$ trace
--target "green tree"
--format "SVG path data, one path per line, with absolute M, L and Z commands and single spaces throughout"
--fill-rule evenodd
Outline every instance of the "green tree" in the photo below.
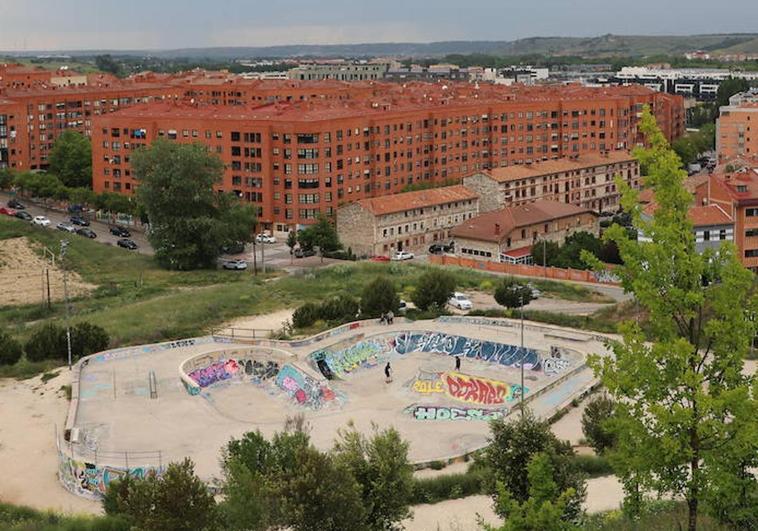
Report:
M 541 266 L 545 265 L 548 266 L 554 266 L 554 263 L 560 252 L 560 245 L 556 242 L 548 240 L 543 240 L 536 243 L 532 246 L 532 250 L 533 264 Z
M 626 323 L 620 327 L 622 339 L 611 343 L 614 357 L 594 357 L 589 361 L 617 404 L 617 412 L 611 425 L 618 439 L 612 463 L 624 483 L 632 510 L 639 502 L 639 492 L 650 489 L 686 499 L 688 510 L 688 530 L 696 530 L 701 501 L 740 482 L 739 467 L 725 467 L 722 463 L 738 463 L 755 458 L 758 448 L 755 437 L 746 445 L 744 434 L 754 435 L 758 418 L 755 377 L 742 374 L 743 359 L 757 330 L 750 318 L 756 308 L 752 274 L 741 265 L 733 245 L 725 243 L 716 251 L 696 252 L 692 226 L 686 215 L 693 198 L 682 185 L 684 176 L 677 155 L 670 149 L 648 108 L 644 110 L 640 126 L 650 148 L 637 150 L 635 154 L 649 169 L 646 185 L 653 188 L 658 207 L 651 221 L 642 222 L 634 193 L 622 186 L 624 209 L 633 213 L 634 224 L 652 240 L 648 242 L 631 241 L 621 227 L 610 227 L 605 236 L 617 242 L 624 264 L 615 270 L 625 289 L 633 294 L 647 316 L 644 323 Z M 756 479 L 749 480 L 754 492 Z M 748 502 L 743 499 L 738 502 L 744 507 Z
M 533 298 L 533 291 L 526 283 L 518 281 L 511 277 L 507 277 L 497 284 L 494 294 L 494 298 L 498 304 L 507 308 L 519 308 L 523 305 L 527 305 Z
M 103 54 L 95 57 L 95 65 L 98 70 L 118 76 L 121 76 L 123 73 L 122 65 L 109 54 Z
M 607 450 L 613 449 L 616 441 L 616 435 L 608 426 L 608 421 L 612 419 L 615 411 L 615 403 L 611 398 L 604 394 L 592 398 L 588 403 L 582 415 L 582 429 L 585 437 L 598 454 L 602 454 Z
M 72 356 L 76 359 L 95 353 L 100 352 L 107 349 L 110 341 L 109 336 L 105 329 L 97 325 L 94 325 L 88 322 L 79 322 L 74 325 L 71 330 L 71 336 Z M 65 335 L 65 329 L 62 333 Z
M 34 362 L 42 361 L 48 359 L 56 359 L 61 360 L 67 357 L 67 346 L 65 330 L 53 323 L 46 323 L 35 328 L 32 333 L 24 348 L 28 360 Z
M 149 241 L 155 250 L 155 257 L 162 266 L 182 270 L 213 266 L 223 246 L 240 241 L 246 242 L 251 241 L 255 218 L 252 206 L 241 204 L 237 198 L 228 194 L 216 193 L 213 188 L 220 182 L 223 172 L 223 165 L 219 158 L 209 153 L 203 145 L 176 144 L 161 140 L 153 143 L 151 147 L 134 151 L 131 162 L 134 174 L 140 181 L 137 198 L 144 206 L 150 221 Z
M 379 276 L 366 285 L 363 290 L 361 298 L 361 314 L 363 318 L 368 318 L 377 317 L 390 311 L 397 312 L 400 302 L 394 283 L 388 278 L 383 276 Z
M 10 169 L 4 168 L 0 168 L 0 189 L 5 190 L 10 189 L 13 184 L 14 178 L 14 173 Z
M 540 453 L 546 454 L 549 458 L 558 492 L 573 491 L 566 503 L 563 515 L 568 520 L 576 520 L 581 513 L 581 505 L 586 493 L 585 478 L 575 465 L 573 450 L 568 442 L 558 440 L 552 431 L 548 422 L 539 420 L 528 410 L 525 415 L 507 419 L 500 419 L 491 422 L 491 432 L 490 445 L 485 449 L 484 460 L 494 472 L 495 480 L 503 485 L 510 497 L 519 502 L 526 502 L 530 496 L 530 486 L 528 465 L 534 456 Z M 499 493 L 495 493 L 495 502 L 499 503 Z
M 356 480 L 362 491 L 362 502 L 367 514 L 366 523 L 368 529 L 380 531 L 398 529 L 401 521 L 410 516 L 409 502 L 413 486 L 413 470 L 408 459 L 408 444 L 393 427 L 380 432 L 375 428 L 373 435 L 367 438 L 350 425 L 348 430 L 341 432 L 334 449 L 337 462 L 345 466 Z
M 132 200 L 132 198 L 123 194 L 108 192 L 103 192 L 95 197 L 94 202 L 94 206 L 98 209 L 114 214 L 132 214 L 135 209 L 135 204 Z
M 420 309 L 425 311 L 434 308 L 439 310 L 443 309 L 454 292 L 456 287 L 455 278 L 450 274 L 440 269 L 431 269 L 421 275 L 417 281 L 416 288 L 412 295 L 412 299 L 415 305 Z
M 298 232 L 298 241 L 304 249 L 312 249 L 317 247 L 322 261 L 324 253 L 339 250 L 342 246 L 339 241 L 335 226 L 326 215 L 320 214 L 319 215 L 316 223 Z
M 88 137 L 76 131 L 66 130 L 56 139 L 49 156 L 49 166 L 50 172 L 56 175 L 66 187 L 79 187 L 92 188 L 92 151 L 90 141 Z
M 186 457 L 181 463 L 171 463 L 161 475 L 152 474 L 140 479 L 131 478 L 110 483 L 103 504 L 106 514 L 126 516 L 137 529 L 189 531 L 219 529 L 216 503 L 206 484 L 195 475 L 193 462 Z
M 736 78 L 730 78 L 720 82 L 717 94 L 717 98 L 716 103 L 718 108 L 729 104 L 729 98 L 738 93 L 746 91 L 750 88 L 750 84 L 748 80 Z
M 575 494 L 571 487 L 559 493 L 558 485 L 554 478 L 554 471 L 551 461 L 550 456 L 544 453 L 537 453 L 531 457 L 527 467 L 529 497 L 526 501 L 520 502 L 511 495 L 503 483 L 498 483 L 497 492 L 497 502 L 495 508 L 496 513 L 505 519 L 503 526 L 497 528 L 487 525 L 483 526 L 489 531 L 567 531 L 579 529 L 575 524 L 565 518 L 566 509 Z
M 91 189 L 82 187 L 69 188 L 69 199 L 71 204 L 86 206 L 91 206 L 95 204 L 97 196 Z
M 13 365 L 21 358 L 23 351 L 21 344 L 12 337 L 7 332 L 0 331 L 0 365 Z
M 291 263 L 293 262 L 294 256 L 294 249 L 297 245 L 298 241 L 297 234 L 294 230 L 290 230 L 287 236 L 286 244 L 290 251 Z
M 599 257 L 602 251 L 602 242 L 594 234 L 584 231 L 579 231 L 567 236 L 561 249 L 560 254 L 560 263 L 559 267 L 579 269 L 584 269 L 589 266 L 582 259 L 583 250 L 589 252 L 594 256 Z

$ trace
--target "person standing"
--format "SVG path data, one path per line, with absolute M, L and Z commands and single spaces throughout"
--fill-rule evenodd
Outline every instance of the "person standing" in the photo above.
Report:
M 460 371 L 461 363 L 461 357 L 459 356 L 455 356 L 455 369 L 456 371 Z
M 387 314 L 387 323 L 388 325 L 392 325 L 394 321 L 394 313 L 390 310 Z
M 384 370 L 385 374 L 385 379 L 386 383 L 391 383 L 392 381 L 392 370 L 389 360 L 386 365 Z

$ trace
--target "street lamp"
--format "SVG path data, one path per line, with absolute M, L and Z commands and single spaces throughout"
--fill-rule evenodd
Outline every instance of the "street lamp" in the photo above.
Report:
M 70 315 L 69 300 L 67 282 L 67 269 L 63 263 L 63 260 L 66 254 L 67 248 L 69 243 L 68 240 L 60 240 L 60 257 L 61 267 L 63 268 L 64 290 L 66 317 L 66 331 L 67 343 L 68 365 L 70 371 L 72 368 L 72 355 L 71 342 L 70 319 Z
M 524 347 L 524 312 L 523 291 L 519 296 L 520 302 L 521 340 L 521 353 L 520 374 L 521 378 L 520 401 L 521 416 L 524 417 L 524 360 L 525 356 Z

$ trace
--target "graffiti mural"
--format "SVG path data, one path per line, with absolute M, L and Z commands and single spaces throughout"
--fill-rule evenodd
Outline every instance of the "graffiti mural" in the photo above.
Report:
M 233 359 L 215 362 L 206 367 L 194 370 L 187 375 L 202 388 L 207 387 L 217 382 L 226 380 L 239 373 L 240 369 L 240 364 Z
M 400 354 L 407 354 L 413 352 L 426 352 L 437 353 L 452 356 L 462 356 L 504 365 L 518 367 L 523 363 L 525 369 L 540 370 L 540 356 L 535 350 L 516 346 L 433 332 L 398 334 L 395 343 L 395 351 Z
M 560 358 L 544 358 L 542 361 L 543 370 L 546 375 L 557 374 L 562 372 L 570 366 L 571 364 L 569 360 Z
M 358 342 L 348 347 L 334 350 L 326 349 L 311 354 L 311 358 L 325 377 L 330 378 L 329 372 L 334 375 L 343 376 L 360 368 L 373 367 L 379 364 L 392 351 L 392 344 L 385 338 L 374 338 Z M 322 367 L 323 361 L 328 368 L 327 372 Z
M 502 418 L 506 416 L 508 412 L 508 408 L 494 409 L 470 408 L 466 407 L 458 408 L 454 407 L 420 406 L 411 406 L 405 410 L 412 415 L 416 420 L 426 420 L 443 421 L 447 420 L 460 421 L 488 421 Z
M 509 384 L 500 381 L 458 373 L 445 373 L 444 380 L 447 386 L 447 394 L 451 397 L 462 401 L 485 405 L 502 404 L 507 401 L 512 401 L 521 396 L 521 386 L 516 384 Z M 529 392 L 525 387 L 524 392 Z
M 444 381 L 441 378 L 442 373 L 423 371 L 419 371 L 411 387 L 413 391 L 424 394 L 437 393 L 445 393 Z
M 104 496 L 109 484 L 123 477 L 128 473 L 131 477 L 142 478 L 149 474 L 161 474 L 161 469 L 157 467 L 134 467 L 126 468 L 102 465 L 76 460 L 59 453 L 59 480 L 64 487 L 74 494 L 94 499 L 98 499 Z
M 285 364 L 276 376 L 276 385 L 284 391 L 300 405 L 316 409 L 320 408 L 336 399 L 336 395 L 327 385 L 322 385 L 317 381 L 290 364 Z

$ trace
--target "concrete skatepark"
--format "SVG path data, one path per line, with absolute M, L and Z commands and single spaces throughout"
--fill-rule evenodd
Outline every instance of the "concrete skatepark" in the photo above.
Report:
M 102 352 L 81 360 L 74 369 L 71 402 L 65 427 L 58 436 L 60 482 L 71 492 L 90 498 L 101 497 L 109 482 L 127 473 L 140 476 L 188 456 L 195 462 L 198 475 L 211 483 L 220 474 L 219 453 L 229 439 L 257 429 L 268 436 L 282 429 L 287 417 L 304 414 L 314 445 L 325 450 L 331 447 L 339 429 L 351 422 L 362 432 L 393 425 L 410 444 L 410 460 L 420 465 L 437 460 L 453 460 L 487 445 L 488 420 L 517 413 L 521 391 L 521 368 L 523 363 L 525 401 L 536 414 L 546 418 L 594 385 L 593 372 L 584 365 L 587 353 L 606 353 L 603 336 L 528 322 L 524 325 L 524 349 L 520 349 L 520 322 L 512 320 L 448 315 L 433 321 L 407 322 L 398 318 L 393 325 L 380 325 L 376 320 L 351 323 L 303 340 L 279 341 L 247 337 L 241 332 Z M 386 383 L 383 370 L 388 361 L 394 370 L 392 382 Z M 460 356 L 461 368 L 455 369 L 455 356 Z

